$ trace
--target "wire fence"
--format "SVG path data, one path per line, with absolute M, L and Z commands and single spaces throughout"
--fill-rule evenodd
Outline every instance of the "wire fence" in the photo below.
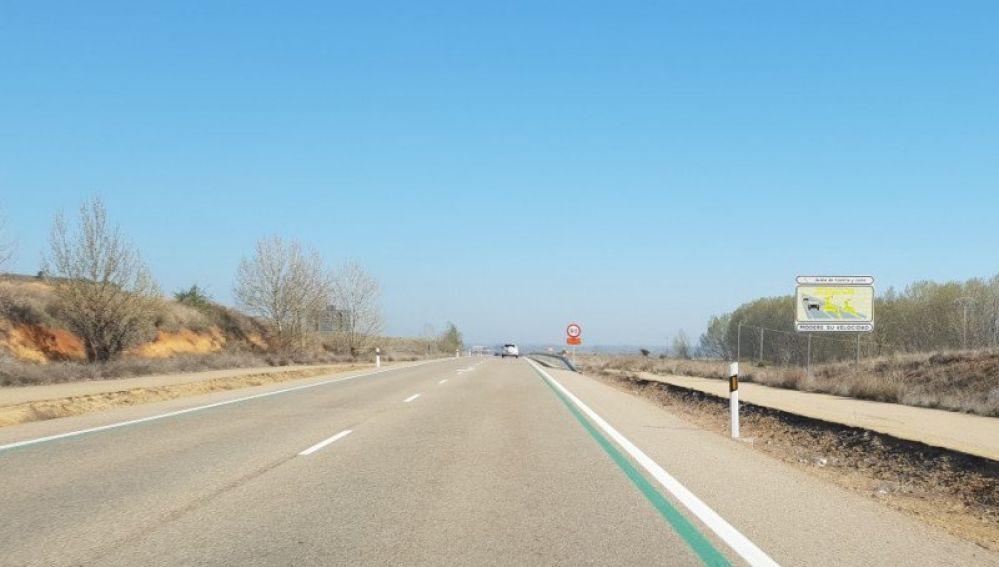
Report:
M 810 370 L 812 364 L 851 361 L 859 364 L 861 360 L 902 352 L 906 349 L 880 341 L 870 333 L 850 333 L 845 336 L 831 336 L 827 334 L 805 333 L 785 331 L 741 323 L 737 327 L 736 359 L 741 362 L 749 362 L 787 366 L 799 366 Z

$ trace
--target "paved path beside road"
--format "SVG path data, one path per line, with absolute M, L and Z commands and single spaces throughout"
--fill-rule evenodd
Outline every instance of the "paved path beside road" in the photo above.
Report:
M 825 421 L 867 429 L 892 436 L 995 460 L 999 460 L 999 418 L 987 417 L 950 411 L 871 401 L 832 395 L 771 387 L 742 381 L 739 386 L 740 401 Z M 674 375 L 664 375 L 642 372 L 640 376 L 644 379 L 661 382 L 726 398 L 729 394 L 727 381 L 705 378 Z

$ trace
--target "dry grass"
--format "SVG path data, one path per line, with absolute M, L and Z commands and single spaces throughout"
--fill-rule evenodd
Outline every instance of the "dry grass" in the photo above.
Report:
M 141 388 L 48 400 L 29 402 L 0 408 L 0 427 L 35 421 L 78 415 L 115 408 L 202 394 L 307 378 L 339 372 L 345 372 L 367 367 L 367 365 L 343 365 L 318 368 L 265 372 L 156 387 Z
M 82 362 L 54 362 L 43 364 L 14 360 L 0 355 L 0 387 L 11 386 L 22 386 L 61 383 L 85 380 L 96 380 L 243 368 L 336 364 L 351 362 L 374 362 L 374 354 L 368 354 L 356 357 L 326 352 L 268 353 L 248 350 L 224 350 L 218 353 L 152 358 L 130 356 L 104 364 L 89 364 Z M 381 359 L 386 362 L 416 361 L 427 358 L 426 354 L 392 350 L 384 353 Z M 438 353 L 431 353 L 431 357 L 441 356 Z
M 157 330 L 167 332 L 191 331 L 202 332 L 209 330 L 215 324 L 206 312 L 197 309 L 174 301 L 164 301 L 158 310 L 154 324 Z
M 95 380 L 197 372 L 201 371 L 274 366 L 331 364 L 352 361 L 349 357 L 327 354 L 315 354 L 307 353 L 283 355 L 275 354 L 264 354 L 248 351 L 226 351 L 216 354 L 154 358 L 128 357 L 105 364 L 91 364 L 72 362 L 60 362 L 45 364 L 18 361 L 0 358 L 0 386 L 22 386 L 60 383 L 84 380 Z
M 8 276 L 4 276 L 0 281 L 0 325 L 10 325 L 19 323 L 37 325 L 51 325 L 55 322 L 49 310 L 54 301 L 54 296 L 51 287 L 39 281 L 29 281 L 13 280 Z
M 910 354 L 862 360 L 859 366 L 852 363 L 837 363 L 814 365 L 810 378 L 802 368 L 764 364 L 741 363 L 741 379 L 770 386 L 831 394 L 878 401 L 972 413 L 999 418 L 999 353 L 988 351 Z M 619 357 L 588 356 L 579 358 L 584 369 L 598 372 L 605 369 L 611 369 L 723 379 L 727 378 L 727 363 L 721 361 L 661 359 L 632 356 Z
M 999 551 L 999 462 L 897 439 L 866 430 L 841 426 L 745 403 L 742 412 L 742 432 L 755 449 L 849 490 L 856 492 L 993 551 Z M 655 402 L 703 428 L 727 434 L 728 400 L 644 379 L 634 375 L 600 374 L 602 379 L 620 388 Z

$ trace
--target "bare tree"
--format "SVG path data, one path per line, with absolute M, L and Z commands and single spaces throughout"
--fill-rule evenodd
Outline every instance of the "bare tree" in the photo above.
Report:
M 382 320 L 380 308 L 380 287 L 377 281 L 365 271 L 359 262 L 352 260 L 341 264 L 336 271 L 333 281 L 333 294 L 335 305 L 346 313 L 346 324 L 338 331 L 340 345 L 349 353 L 356 354 L 364 350 L 370 340 L 382 331 Z
M 57 300 L 56 305 L 69 327 L 82 339 L 89 362 L 107 362 L 132 346 L 152 337 L 154 319 L 160 304 L 159 291 L 148 269 L 135 249 L 122 235 L 118 227 L 109 223 L 105 207 L 100 199 L 94 198 L 81 204 L 77 224 L 72 227 L 61 213 L 55 216 L 50 241 L 50 254 L 43 259 L 44 271 L 54 286 Z
M 331 301 L 331 289 L 330 276 L 319 253 L 313 249 L 303 250 L 298 242 L 284 240 L 277 235 L 257 241 L 253 258 L 244 258 L 239 265 L 234 292 L 240 307 L 266 320 L 271 329 L 273 342 L 280 349 L 304 348 L 310 334 L 317 329 L 321 316 Z
M 672 347 L 673 355 L 678 358 L 684 359 L 688 359 L 692 358 L 692 350 L 689 338 L 683 330 L 680 330 L 677 335 L 673 338 Z
M 436 335 L 436 331 L 433 324 L 429 322 L 426 322 L 421 329 L 420 340 L 423 344 L 425 354 L 429 356 L 433 347 L 434 347 Z

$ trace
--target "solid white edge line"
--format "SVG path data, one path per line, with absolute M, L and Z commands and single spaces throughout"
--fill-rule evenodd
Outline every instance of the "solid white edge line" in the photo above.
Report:
M 368 377 L 390 371 L 412 368 L 435 362 L 441 362 L 451 359 L 435 359 L 403 367 L 387 368 L 380 370 L 346 377 L 327 380 L 243 397 L 156 415 L 79 430 L 11 443 L 0 446 L 0 452 L 16 448 L 113 429 L 190 413 L 290 392 L 317 387 L 364 377 Z
M 569 399 L 622 448 L 686 508 L 750 565 L 757 566 L 779 567 L 779 564 L 724 519 L 647 455 L 563 386 L 535 362 L 527 359 L 528 363 Z
M 299 456 L 307 456 L 350 434 L 353 431 L 348 429 L 340 432 L 298 453 Z
M 422 394 L 418 393 L 411 396 L 404 400 L 404 403 L 408 403 L 413 401 L 420 397 L 421 395 Z

